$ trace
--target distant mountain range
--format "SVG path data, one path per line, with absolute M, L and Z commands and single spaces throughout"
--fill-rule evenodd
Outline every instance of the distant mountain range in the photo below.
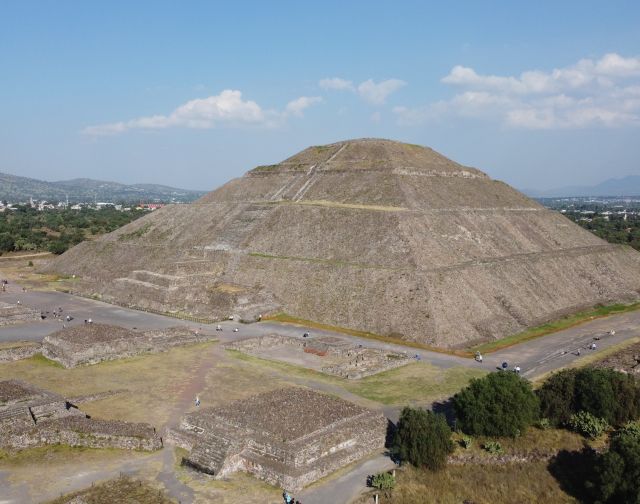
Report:
M 0 200 L 4 200 L 14 203 L 28 201 L 30 197 L 35 200 L 62 201 L 68 198 L 70 202 L 137 202 L 141 201 L 148 202 L 192 202 L 209 191 L 196 191 L 176 188 L 154 184 L 140 184 L 128 185 L 115 182 L 102 181 L 84 178 L 62 181 L 51 182 L 8 174 L 0 172 Z
M 631 175 L 617 179 L 609 179 L 599 184 L 591 186 L 569 186 L 553 189 L 542 190 L 530 189 L 522 189 L 522 192 L 532 197 L 552 197 L 575 196 L 640 196 L 640 175 Z

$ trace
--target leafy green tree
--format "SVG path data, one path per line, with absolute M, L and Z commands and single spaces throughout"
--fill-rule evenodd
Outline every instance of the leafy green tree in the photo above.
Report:
M 546 418 L 555 426 L 559 426 L 566 425 L 570 418 L 575 412 L 574 400 L 575 388 L 575 378 L 578 370 L 574 369 L 567 369 L 551 375 L 536 392 L 540 400 L 541 417 Z
M 14 240 L 10 234 L 6 232 L 2 232 L 4 233 L 0 233 L 0 253 L 6 252 L 14 250 Z
M 585 368 L 578 370 L 564 370 L 551 376 L 537 392 L 540 399 L 542 416 L 548 418 L 556 426 L 567 425 L 572 415 L 582 411 L 588 412 L 595 417 L 605 419 L 610 425 L 619 426 L 640 416 L 640 386 L 632 376 L 609 369 Z
M 451 430 L 446 421 L 444 415 L 434 413 L 430 411 L 405 407 L 402 411 L 393 439 L 391 450 L 393 454 L 403 462 L 408 462 L 417 467 L 425 467 L 434 471 L 441 469 L 446 465 L 447 457 L 453 450 L 454 446 L 451 440 Z
M 597 458 L 594 469 L 594 477 L 586 485 L 595 493 L 595 501 L 604 504 L 636 504 L 640 502 L 640 429 L 623 429 L 612 436 L 609 450 Z
M 473 379 L 469 385 L 454 396 L 453 401 L 457 422 L 457 427 L 466 433 L 476 435 L 516 437 L 539 418 L 539 402 L 531 387 L 530 383 L 515 373 L 507 372 L 496 372 L 479 379 Z

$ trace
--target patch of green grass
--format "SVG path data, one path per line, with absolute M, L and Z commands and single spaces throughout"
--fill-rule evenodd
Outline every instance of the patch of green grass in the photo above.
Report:
M 295 317 L 284 313 L 278 313 L 264 317 L 262 320 L 271 320 L 289 324 L 298 325 L 309 328 L 313 328 L 346 334 L 353 336 L 369 339 L 415 348 L 446 354 L 455 355 L 462 357 L 473 357 L 473 352 L 462 350 L 452 350 L 434 347 L 417 342 L 404 340 L 398 337 L 379 335 L 374 333 L 348 328 L 326 324 Z
M 366 399 L 388 405 L 395 404 L 405 404 L 409 402 L 426 403 L 448 397 L 467 385 L 471 378 L 483 376 L 486 372 L 482 370 L 458 367 L 444 370 L 423 362 L 416 362 L 411 364 L 357 380 L 351 380 L 327 375 L 318 371 L 287 363 L 266 359 L 245 354 L 236 350 L 226 349 L 227 353 L 237 359 L 259 366 L 276 370 L 285 376 L 294 376 L 327 383 L 337 386 Z
M 363 378 L 359 380 L 350 380 L 344 387 L 351 392 L 368 399 L 388 405 L 395 404 L 405 404 L 411 402 L 424 403 L 449 397 L 457 392 L 467 385 L 472 378 L 478 378 L 486 374 L 484 370 L 459 367 L 443 370 L 431 365 L 423 363 L 413 363 L 405 366 Z
M 34 464 L 47 464 L 71 460 L 76 457 L 86 454 L 90 456 L 117 455 L 121 454 L 122 450 L 108 448 L 102 449 L 83 447 L 72 447 L 67 445 L 55 444 L 45 446 L 37 447 L 16 451 L 10 451 L 0 450 L 0 468 L 5 467 L 11 467 L 28 466 Z
M 589 321 L 595 319 L 636 310 L 640 308 L 640 303 L 627 304 L 617 304 L 599 307 L 588 310 L 582 311 L 555 321 L 549 322 L 536 327 L 530 328 L 524 331 L 499 340 L 482 344 L 471 348 L 471 351 L 479 351 L 482 353 L 489 353 L 502 349 L 533 339 L 566 329 Z
M 273 170 L 277 169 L 279 165 L 275 164 L 273 165 L 261 165 L 256 167 L 252 170 L 250 171 L 255 172 L 264 172 Z
M 46 357 L 40 353 L 38 353 L 25 360 L 28 360 L 36 364 L 52 367 L 65 369 L 63 365 Z

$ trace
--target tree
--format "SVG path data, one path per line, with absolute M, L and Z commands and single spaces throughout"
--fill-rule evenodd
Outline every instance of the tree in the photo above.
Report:
M 609 451 L 597 457 L 594 469 L 594 478 L 586 485 L 594 491 L 596 502 L 615 504 L 640 503 L 640 429 L 622 429 L 612 436 Z
M 550 420 L 556 426 L 567 425 L 572 415 L 582 411 L 607 421 L 610 425 L 619 426 L 640 416 L 640 387 L 632 376 L 609 369 L 589 368 L 585 368 L 578 370 L 565 370 L 551 376 L 537 392 L 540 399 L 542 415 Z
M 454 396 L 453 401 L 457 422 L 457 427 L 466 433 L 475 435 L 516 437 L 539 418 L 539 402 L 531 387 L 530 383 L 515 373 L 507 372 L 496 372 L 479 379 L 473 379 L 469 385 Z
M 425 467 L 434 471 L 441 469 L 446 465 L 447 457 L 454 449 L 451 439 L 451 430 L 446 421 L 444 415 L 434 413 L 430 411 L 405 407 L 402 411 L 393 439 L 391 450 L 395 457 L 404 462 L 408 462 L 417 467 Z
M 578 370 L 574 369 L 567 369 L 551 375 L 537 392 L 540 402 L 541 417 L 548 419 L 550 423 L 557 427 L 562 426 L 567 424 L 572 415 L 576 412 L 574 403 L 575 385 L 575 378 Z
M 6 252 L 14 250 L 14 241 L 12 237 L 9 233 L 0 233 L 0 253 Z

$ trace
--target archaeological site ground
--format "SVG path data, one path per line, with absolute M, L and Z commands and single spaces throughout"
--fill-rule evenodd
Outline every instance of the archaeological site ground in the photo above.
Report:
M 531 428 L 516 439 L 499 439 L 500 452 L 488 452 L 494 438 L 456 434 L 446 469 L 437 474 L 395 465 L 388 444 L 403 407 L 429 408 L 454 422 L 451 397 L 471 382 L 507 365 L 535 384 L 558 369 L 588 365 L 616 369 L 637 377 L 640 366 L 640 254 L 629 247 L 609 244 L 501 182 L 424 147 L 385 140 L 362 139 L 308 148 L 278 164 L 258 167 L 190 204 L 165 206 L 113 232 L 82 243 L 62 255 L 0 256 L 0 270 L 9 283 L 0 296 L 0 502 L 105 503 L 116 497 L 142 503 L 282 503 L 285 490 L 305 504 L 371 504 L 374 492 L 365 486 L 369 475 L 398 469 L 396 502 L 414 503 L 427 494 L 436 502 L 495 502 L 507 494 L 516 502 L 576 502 L 566 487 L 548 468 L 560 451 L 603 450 L 605 442 L 549 425 Z

